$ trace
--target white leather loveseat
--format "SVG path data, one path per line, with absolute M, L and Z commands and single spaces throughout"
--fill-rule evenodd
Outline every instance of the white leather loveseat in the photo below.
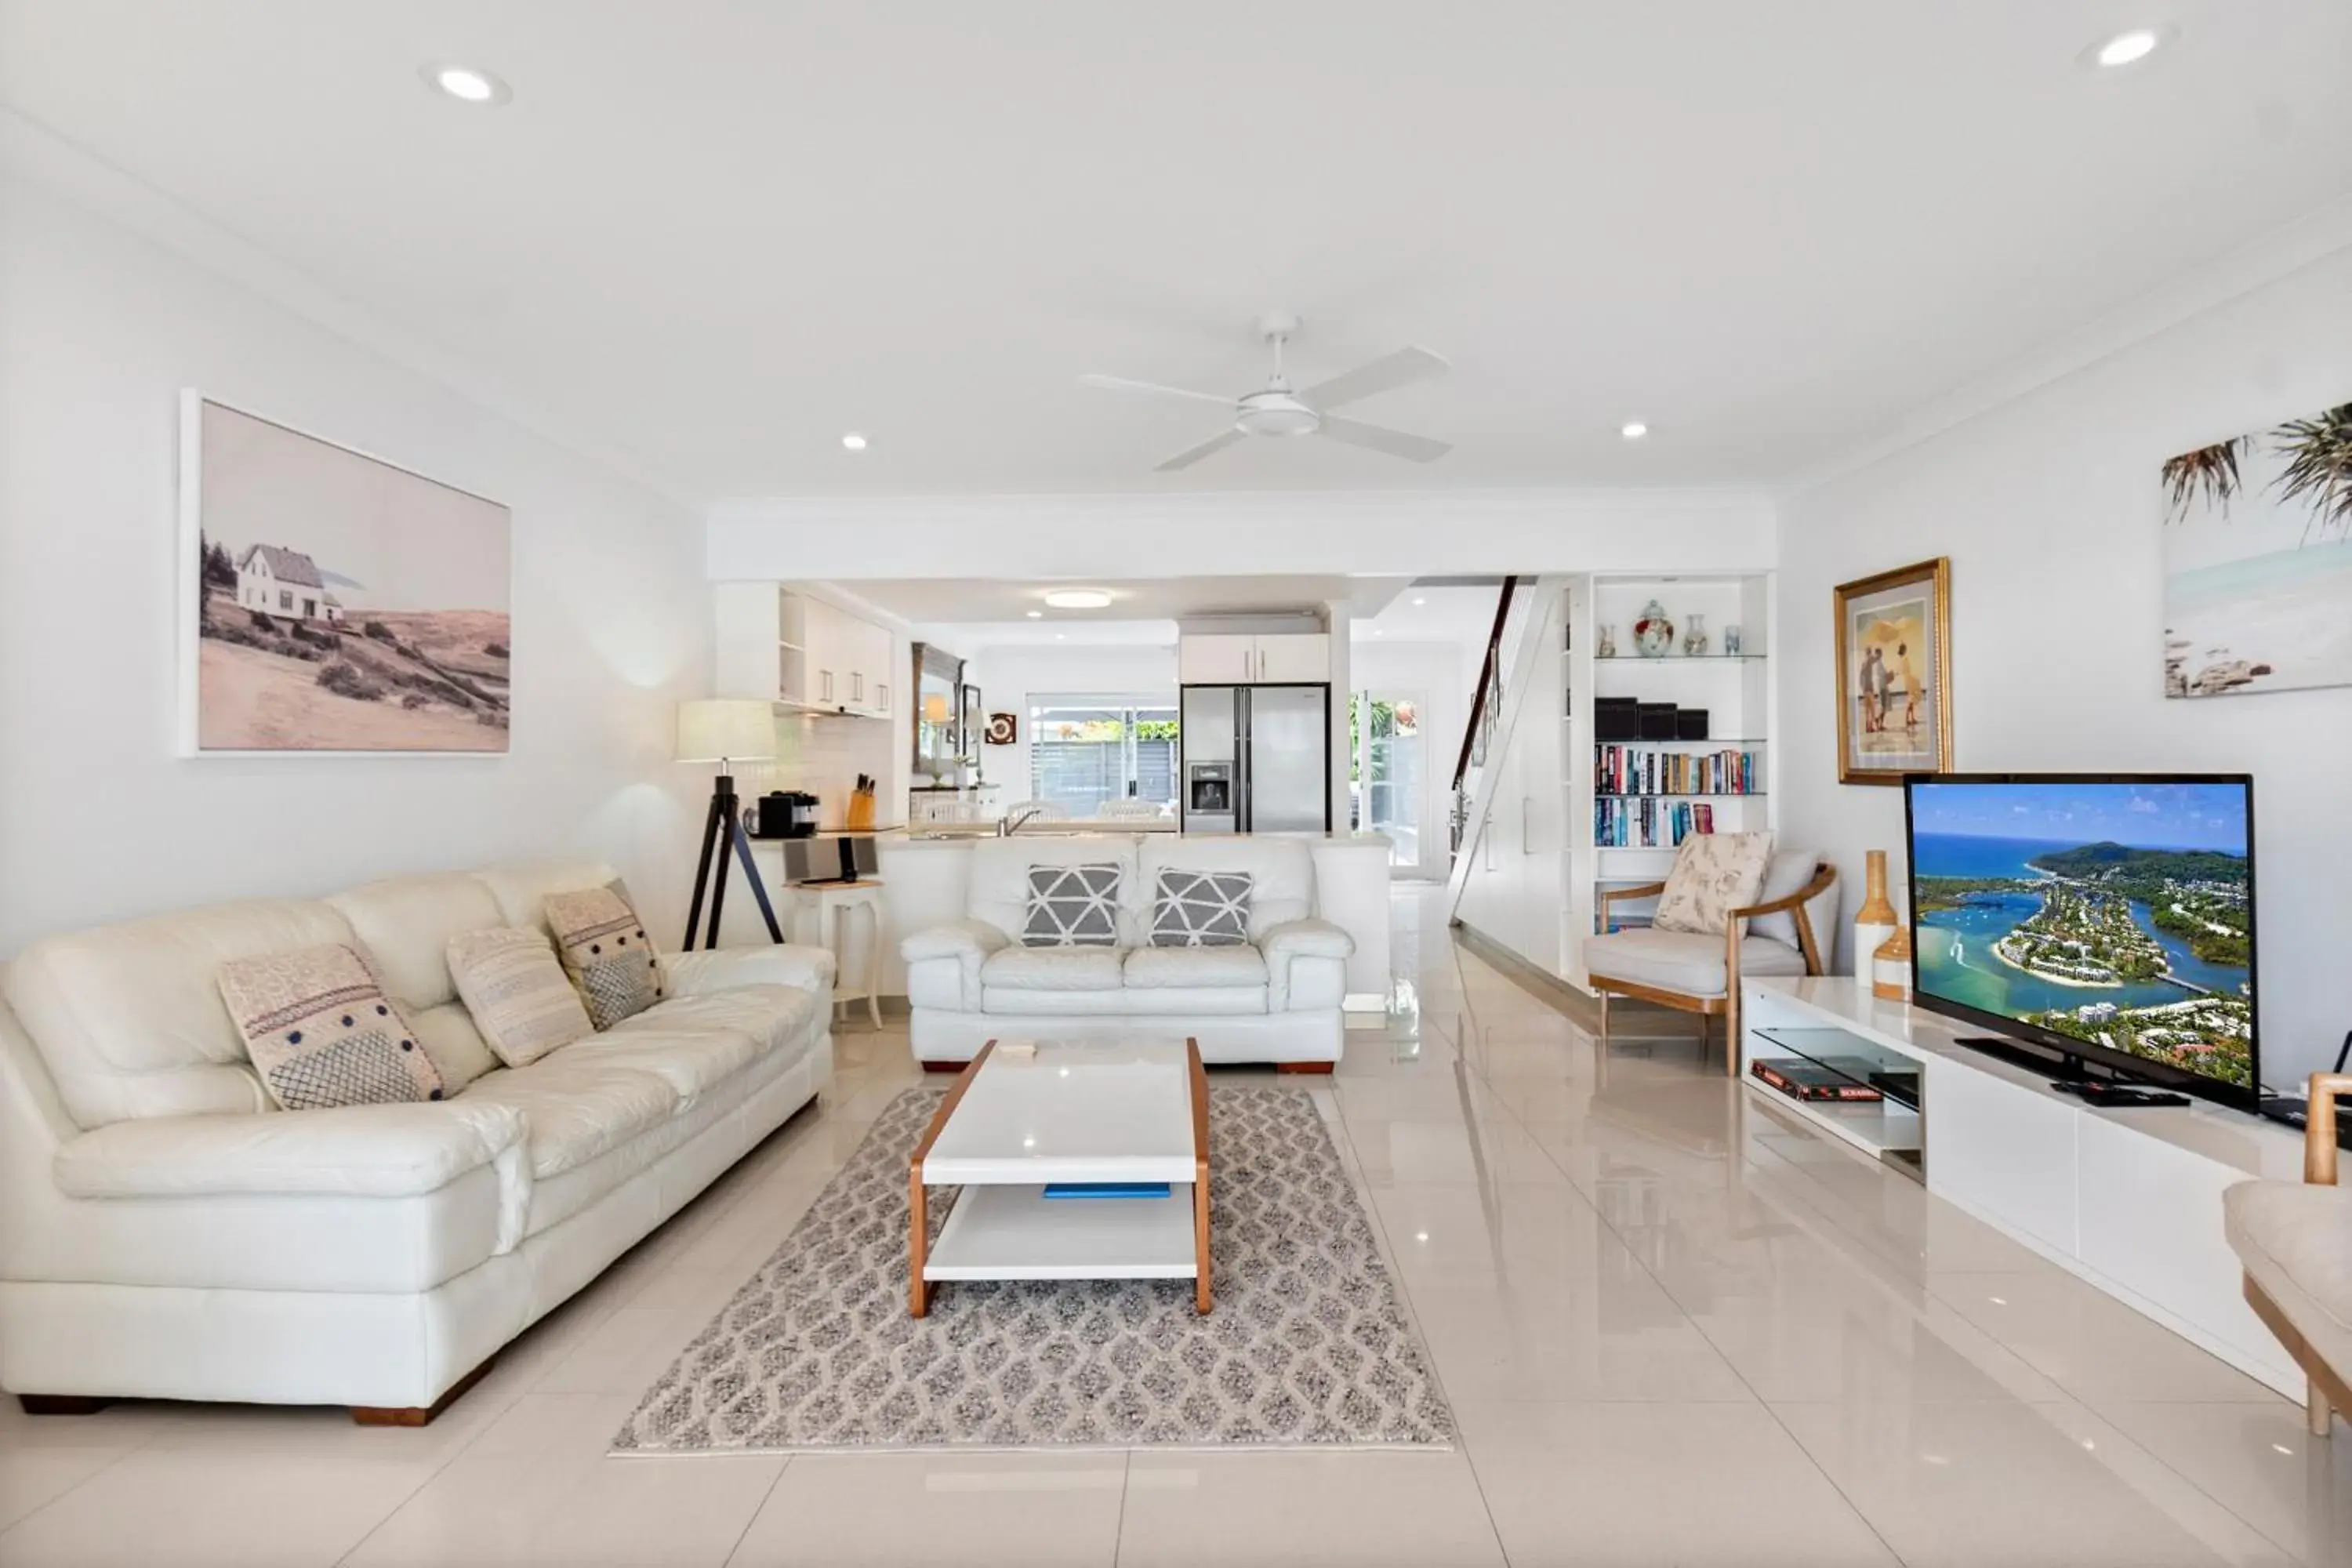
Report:
M 517 1069 L 499 1067 L 456 995 L 444 953 L 450 936 L 496 926 L 541 927 L 544 897 L 610 883 L 610 868 L 583 861 L 383 881 L 317 901 L 237 903 L 51 938 L 30 947 L 0 977 L 0 1384 L 35 1410 L 70 1410 L 112 1395 L 349 1405 L 363 1419 L 419 1423 L 526 1326 L 582 1287 L 817 1094 L 832 1076 L 831 955 L 809 947 L 760 947 L 667 957 L 667 998 L 644 1013 Z M 453 1091 L 444 1101 L 288 1111 L 271 1108 L 215 984 L 225 961 L 357 941 Z
M 909 934 L 900 944 L 907 963 L 913 1053 L 927 1068 L 967 1063 L 990 1038 L 1099 1038 L 1191 1036 L 1209 1063 L 1260 1062 L 1325 1071 L 1341 1057 L 1346 963 L 1355 943 L 1341 927 L 1316 917 L 1313 856 L 1303 839 L 1252 836 L 1014 837 L 977 841 L 970 854 L 966 919 Z M 1105 866 L 1119 869 L 1116 946 L 1024 946 L 1033 867 Z M 1192 947 L 1150 945 L 1155 898 L 1161 870 L 1249 874 L 1253 878 L 1244 945 Z

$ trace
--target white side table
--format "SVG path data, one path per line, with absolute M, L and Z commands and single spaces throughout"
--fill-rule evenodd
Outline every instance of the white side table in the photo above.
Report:
M 876 1029 L 882 1027 L 878 1004 L 878 979 L 885 929 L 881 900 L 883 882 L 875 879 L 862 879 L 856 881 L 799 884 L 795 890 L 802 897 L 812 900 L 817 910 L 819 942 L 835 954 L 844 972 L 836 981 L 834 1006 L 836 1020 L 847 1000 L 841 981 L 845 979 L 845 946 L 842 940 L 845 912 L 862 908 L 867 914 L 869 942 L 864 988 L 870 1021 Z

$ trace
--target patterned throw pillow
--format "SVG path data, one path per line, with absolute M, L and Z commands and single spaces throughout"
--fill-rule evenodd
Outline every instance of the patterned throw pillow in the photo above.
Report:
M 614 886 L 549 896 L 544 900 L 545 916 L 564 970 L 583 998 L 590 1022 L 599 1032 L 651 1006 L 664 995 L 658 954 L 633 907 Z
M 579 994 L 558 961 L 548 938 L 534 931 L 498 928 L 451 937 L 446 947 L 447 962 L 460 996 L 490 1049 L 509 1067 L 522 1067 L 594 1031 Z
M 1156 947 L 1217 946 L 1242 945 L 1247 942 L 1248 910 L 1254 878 L 1246 872 L 1214 873 L 1164 869 L 1160 872 L 1150 944 Z
M 1694 834 L 1683 840 L 1652 921 L 1657 930 L 1717 935 L 1725 935 L 1730 910 L 1754 904 L 1769 863 L 1774 837 L 1770 831 L 1721 834 Z
M 366 962 L 349 945 L 327 944 L 297 952 L 225 963 L 217 976 L 217 985 L 268 1094 L 287 1110 L 442 1099 L 444 1083 L 405 1018 L 382 988 Z
M 1022 938 L 1024 946 L 1116 946 L 1118 940 L 1117 909 L 1122 871 L 1117 864 L 1070 866 L 1033 865 L 1029 868 L 1030 892 Z

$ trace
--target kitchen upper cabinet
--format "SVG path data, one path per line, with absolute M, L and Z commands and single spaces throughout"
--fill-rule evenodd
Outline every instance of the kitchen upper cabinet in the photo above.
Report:
M 1185 684 L 1247 684 L 1254 680 L 1257 638 L 1251 635 L 1219 635 L 1188 636 L 1179 639 L 1179 681 Z
M 1329 635 L 1324 633 L 1253 635 L 1214 634 L 1182 637 L 1179 645 L 1180 680 L 1186 684 L 1223 684 L 1322 683 L 1330 680 Z
M 1261 683 L 1319 683 L 1330 680 L 1329 637 L 1327 633 L 1264 635 L 1255 637 L 1257 668 L 1254 679 Z
M 824 601 L 769 583 L 730 583 L 718 585 L 717 670 L 719 695 L 735 697 L 756 697 L 801 708 L 872 717 L 889 717 L 898 679 L 889 629 L 850 614 Z

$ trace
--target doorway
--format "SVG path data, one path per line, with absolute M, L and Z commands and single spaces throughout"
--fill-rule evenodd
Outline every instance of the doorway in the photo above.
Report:
M 1349 709 L 1351 826 L 1361 831 L 1381 833 L 1390 838 L 1391 870 L 1412 874 L 1425 873 L 1423 832 L 1426 746 L 1423 717 L 1426 707 L 1422 693 L 1412 690 L 1373 689 L 1351 693 Z

